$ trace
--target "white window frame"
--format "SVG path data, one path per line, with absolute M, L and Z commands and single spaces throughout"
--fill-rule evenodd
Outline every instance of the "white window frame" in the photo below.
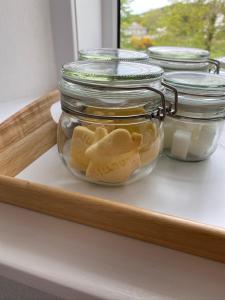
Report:
M 66 62 L 76 60 L 78 56 L 78 34 L 76 10 L 76 0 L 68 0 L 64 1 L 60 0 L 50 0 L 51 21 L 52 27 L 53 42 L 55 51 L 56 65 L 58 70 L 60 69 L 62 64 Z
M 119 31 L 118 33 L 119 28 L 118 19 L 119 19 L 118 12 L 119 14 L 118 7 L 118 0 L 101 0 L 102 2 L 102 47 L 111 48 L 117 48 L 118 46 L 118 39 Z
M 59 70 L 62 64 L 67 61 L 76 60 L 78 57 L 78 50 L 84 48 L 98 48 L 102 47 L 107 48 L 117 48 L 118 36 L 118 0 L 50 0 L 51 18 L 52 27 L 57 69 Z M 86 12 L 88 8 L 89 13 Z M 92 27 L 90 31 L 90 26 Z

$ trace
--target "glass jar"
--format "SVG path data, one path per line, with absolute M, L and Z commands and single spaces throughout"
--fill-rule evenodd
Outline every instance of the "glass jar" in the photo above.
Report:
M 218 61 L 209 58 L 210 54 L 208 51 L 201 49 L 196 48 L 178 47 L 174 47 L 160 46 L 158 47 L 152 47 L 148 48 L 149 59 L 149 63 L 159 66 L 163 68 L 165 72 L 182 71 L 196 71 L 207 72 L 211 71 L 215 73 L 219 73 L 219 65 Z
M 220 63 L 220 72 L 219 73 L 224 76 L 225 76 L 225 57 L 222 57 L 217 59 Z
M 225 77 L 218 75 L 200 72 L 173 72 L 165 74 L 163 81 L 171 85 L 177 89 L 178 93 L 178 100 L 179 104 L 176 116 L 165 118 L 164 127 L 164 136 L 165 134 L 164 147 L 165 153 L 169 156 L 176 159 L 184 161 L 200 161 L 207 158 L 216 150 L 221 133 L 224 125 L 225 109 Z M 173 98 L 169 91 L 167 91 L 166 99 L 171 105 L 173 102 Z
M 146 53 L 129 50 L 121 49 L 101 48 L 98 49 L 84 49 L 79 51 L 79 60 L 92 61 L 96 61 L 94 62 L 101 61 L 106 61 L 110 62 L 115 61 L 120 62 L 118 61 L 136 62 L 143 63 L 141 62 L 146 62 L 150 59 Z
M 156 66 L 135 63 L 119 62 L 95 62 L 80 61 L 64 65 L 62 69 L 62 76 L 60 84 L 62 113 L 58 128 L 58 150 L 63 161 L 72 173 L 85 180 L 99 184 L 112 185 L 120 185 L 132 182 L 150 173 L 156 164 L 160 151 L 160 146 L 162 142 L 162 123 L 166 110 L 164 97 L 161 84 L 162 69 Z M 175 113 L 171 108 L 170 113 Z

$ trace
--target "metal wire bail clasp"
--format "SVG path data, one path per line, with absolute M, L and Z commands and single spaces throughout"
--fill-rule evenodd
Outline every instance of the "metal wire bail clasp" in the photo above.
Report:
M 171 116 L 175 115 L 177 111 L 178 107 L 178 92 L 176 88 L 170 85 L 163 82 L 161 84 L 169 90 L 173 92 L 174 94 L 174 107 L 170 102 L 169 107 L 166 107 L 166 113 Z
M 161 84 L 174 93 L 174 108 L 171 103 L 170 103 L 169 107 L 166 106 L 166 102 L 164 93 L 161 91 L 157 89 L 153 88 L 149 86 L 138 88 L 139 89 L 145 88 L 154 92 L 160 95 L 162 104 L 162 107 L 159 107 L 159 108 L 156 114 L 154 114 L 151 116 L 159 119 L 162 120 L 164 119 L 166 115 L 170 115 L 171 116 L 175 114 L 176 114 L 178 106 L 178 92 L 176 88 L 168 84 L 161 82 Z
M 212 70 L 215 72 L 213 73 L 219 74 L 220 68 L 220 62 L 218 60 L 212 59 L 208 59 L 208 62 L 212 65 L 214 65 L 212 66 L 216 69 Z M 209 72 L 213 71 L 211 70 L 213 69 L 209 69 Z
M 143 85 L 145 86 L 135 87 L 130 87 L 122 88 L 123 89 L 136 90 L 146 90 L 152 91 L 159 95 L 160 95 L 161 99 L 162 106 L 157 109 L 158 110 L 154 112 L 149 115 L 150 114 L 145 114 L 152 118 L 156 118 L 160 120 L 163 120 L 167 114 L 169 110 L 166 106 L 166 102 L 164 93 L 163 92 L 148 85 Z M 177 108 L 177 91 L 176 91 L 175 95 L 175 112 Z M 175 90 L 177 89 L 174 88 L 170 88 Z M 118 89 L 121 89 L 121 88 L 120 86 Z

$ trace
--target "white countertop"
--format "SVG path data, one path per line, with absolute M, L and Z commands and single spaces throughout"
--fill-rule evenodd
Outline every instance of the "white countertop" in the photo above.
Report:
M 58 219 L 23 209 L 0 203 L 0 274 L 10 278 L 66 299 L 120 299 L 156 300 L 177 299 L 201 299 L 220 300 L 225 299 L 225 265 L 223 264 L 200 258 L 121 236 L 74 223 Z M 20 174 L 19 178 L 33 177 L 32 180 L 58 185 L 53 180 L 54 176 L 49 177 L 41 175 L 45 172 L 41 167 L 54 171 L 53 160 L 57 150 L 53 146 L 46 154 Z M 214 213 L 213 220 L 205 216 L 205 221 L 213 224 L 217 221 Z M 181 209 L 182 201 L 178 208 L 185 213 L 188 205 Z M 62 165 L 59 172 L 67 173 L 66 168 Z M 221 227 L 224 220 L 221 215 Z M 207 208 L 213 210 L 212 204 Z M 171 207 L 165 203 L 167 209 Z M 203 215 L 207 215 L 205 210 Z M 59 165 L 56 163 L 55 168 Z

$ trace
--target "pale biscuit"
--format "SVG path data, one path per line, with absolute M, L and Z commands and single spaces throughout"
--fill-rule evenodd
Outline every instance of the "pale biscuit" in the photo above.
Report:
M 135 133 L 140 134 L 143 136 L 143 141 L 141 145 L 140 144 L 140 149 L 143 149 L 147 150 L 147 149 L 152 142 L 156 139 L 158 134 L 157 127 L 154 122 L 139 122 L 141 123 L 136 123 L 128 125 L 120 125 L 116 125 L 116 127 L 121 129 L 122 128 L 127 130 L 131 133 Z
M 138 107 L 136 108 L 122 108 L 116 109 L 114 110 L 115 114 L 115 115 L 120 116 L 125 116 L 140 115 L 145 113 L 145 110 L 142 108 L 138 108 Z M 129 120 L 128 122 L 130 122 Z
M 108 131 L 106 132 L 110 132 L 112 131 L 116 128 L 113 121 L 111 120 L 91 120 L 91 122 L 85 123 L 82 125 L 89 129 L 93 131 L 93 132 L 97 131 L 95 130 L 101 126 L 101 128 L 104 128 Z
M 99 126 L 103 126 L 108 130 L 106 131 L 110 132 L 115 129 L 114 122 L 114 120 L 93 118 L 85 118 L 86 124 L 83 125 L 87 127 L 87 128 L 93 131 L 95 131 Z M 85 111 L 87 114 L 91 114 L 97 116 L 105 116 L 109 115 L 114 116 L 115 114 L 104 108 L 97 108 L 89 107 L 85 109 Z
M 86 174 L 87 177 L 94 181 L 109 183 L 123 183 L 127 181 L 130 176 L 135 170 L 141 166 L 140 157 L 138 152 L 132 151 L 127 153 L 114 156 L 106 161 L 98 162 L 90 162 L 87 169 Z
M 93 107 L 88 107 L 85 109 L 85 113 L 93 115 L 100 115 L 100 116 L 104 115 L 104 113 L 101 109 L 100 107 L 100 109 Z
M 142 146 L 140 150 L 148 150 L 148 149 L 151 145 L 156 139 L 158 137 L 158 133 L 157 128 L 155 124 L 156 123 L 147 123 L 141 128 L 140 129 L 143 135 L 143 142 Z
M 152 144 L 147 147 L 149 148 L 142 149 L 140 152 L 141 165 L 143 166 L 147 165 L 156 159 L 160 152 L 160 148 L 161 144 L 160 141 L 160 137 L 158 137 Z
M 108 134 L 108 132 L 106 128 L 102 127 L 97 127 L 95 131 L 95 134 L 94 143 L 97 142 Z
M 89 159 L 85 156 L 85 152 L 88 147 L 93 144 L 95 137 L 95 133 L 87 128 L 82 126 L 78 126 L 74 128 L 72 139 L 71 148 L 71 158 L 70 162 L 72 166 L 82 171 L 85 171 L 88 165 L 89 161 Z
M 88 148 L 85 153 L 87 158 L 91 160 L 93 162 L 100 162 L 104 159 L 108 160 L 107 159 L 112 156 L 117 156 L 125 153 L 130 152 L 133 150 L 137 151 L 140 146 L 142 142 L 142 137 L 140 134 L 136 134 L 136 133 L 132 135 L 127 130 L 123 129 L 116 129 L 103 138 L 99 141 Z
M 145 110 L 142 108 L 137 107 L 135 108 L 102 108 L 104 107 L 98 108 L 89 107 L 85 109 L 85 113 L 92 114 L 98 116 L 115 116 L 119 117 L 120 116 L 129 116 L 133 115 L 144 114 Z M 92 124 L 87 125 L 88 128 L 94 131 L 98 125 L 96 124 L 95 126 L 95 123 L 99 123 L 104 124 L 108 131 L 109 132 L 113 131 L 115 129 L 122 128 L 124 127 L 118 124 L 128 124 L 132 121 L 130 120 L 126 120 L 116 119 L 112 120 L 102 119 L 103 120 L 95 119 L 91 119 L 93 120 L 87 118 L 86 120 L 88 120 L 92 121 Z M 131 125 L 129 125 L 123 128 L 132 132 L 136 131 L 128 128 L 131 128 Z
M 89 107 L 85 109 L 85 112 L 89 114 L 99 115 L 112 116 L 126 116 L 133 115 L 144 114 L 145 112 L 145 110 L 141 107 L 129 108 L 123 107 L 117 108 L 119 107 L 109 108 L 104 107 L 98 108 Z

